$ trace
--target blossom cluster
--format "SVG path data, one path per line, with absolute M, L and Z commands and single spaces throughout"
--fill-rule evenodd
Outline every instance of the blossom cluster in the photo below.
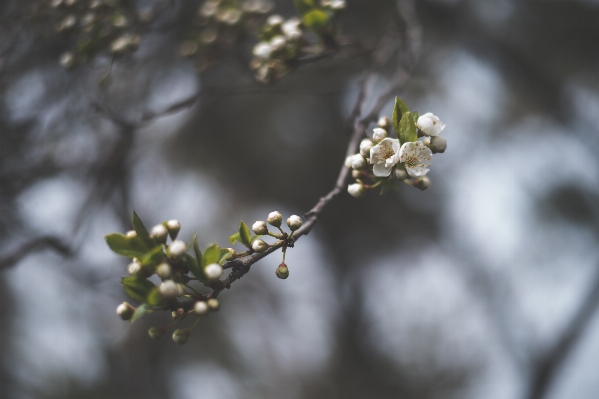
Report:
M 39 2 L 33 17 L 42 24 L 51 22 L 55 31 L 65 39 L 69 44 L 70 49 L 62 53 L 59 58 L 60 64 L 65 68 L 71 68 L 78 64 L 82 64 L 100 53 L 110 54 L 114 56 L 122 56 L 136 50 L 140 40 L 140 25 L 152 19 L 149 13 L 139 13 L 131 4 L 117 0 L 51 0 Z
M 114 233 L 106 236 L 106 242 L 115 253 L 132 259 L 127 268 L 128 275 L 121 280 L 126 293 L 133 299 L 141 303 L 138 308 L 125 301 L 116 308 L 117 314 L 124 320 L 134 321 L 146 314 L 160 310 L 171 310 L 173 322 L 166 326 L 151 327 L 148 333 L 152 339 L 161 339 L 171 326 L 191 315 L 196 316 L 196 321 L 191 327 L 176 329 L 172 336 L 174 341 L 181 344 L 186 342 L 192 330 L 200 319 L 220 309 L 220 304 L 216 297 L 225 285 L 221 280 L 227 263 L 258 253 L 263 253 L 269 249 L 283 249 L 283 261 L 276 270 L 276 276 L 284 280 L 290 275 L 285 260 L 286 248 L 293 246 L 293 233 L 303 225 L 300 216 L 292 215 L 286 220 L 290 233 L 285 232 L 282 228 L 283 215 L 275 210 L 268 215 L 267 221 L 257 221 L 252 225 L 253 236 L 248 225 L 241 221 L 238 232 L 230 237 L 230 244 L 241 243 L 246 251 L 239 253 L 232 248 L 222 248 L 214 243 L 208 245 L 203 253 L 200 249 L 195 235 L 191 244 L 177 238 L 181 227 L 177 220 L 169 220 L 156 225 L 148 231 L 135 212 L 133 216 L 133 230 L 123 234 Z M 263 240 L 264 235 L 278 239 L 275 243 L 269 244 Z M 276 228 L 279 233 L 269 231 L 267 224 Z M 202 294 L 202 287 L 212 291 Z M 190 255 L 188 251 L 192 246 L 194 255 Z
M 182 56 L 190 57 L 195 56 L 197 64 L 196 69 L 201 72 L 227 54 L 242 35 L 255 31 L 264 20 L 264 15 L 271 11 L 274 6 L 273 2 L 269 0 L 206 0 L 199 6 L 194 27 L 188 34 L 187 39 L 180 45 L 179 52 Z
M 296 17 L 285 19 L 281 16 L 276 14 L 269 16 L 266 22 L 262 27 L 259 34 L 260 41 L 252 49 L 253 58 L 249 66 L 255 71 L 256 80 L 266 84 L 278 81 L 294 69 L 297 63 L 302 57 L 318 55 L 327 50 L 327 44 L 323 37 L 324 31 L 335 13 L 345 8 L 345 0 L 322 0 L 321 7 L 303 13 L 302 18 Z
M 355 197 L 361 197 L 366 191 L 381 186 L 381 193 L 397 188 L 395 181 L 401 181 L 423 190 L 427 189 L 430 185 L 430 179 L 426 176 L 431 168 L 433 154 L 445 152 L 446 146 L 446 139 L 439 134 L 445 129 L 445 125 L 438 117 L 430 112 L 420 116 L 417 112 L 409 112 L 404 102 L 397 98 L 392 122 L 388 117 L 381 117 L 378 122 L 377 127 L 373 129 L 372 137 L 364 138 L 360 144 L 360 152 L 346 158 L 345 165 L 352 170 L 352 175 L 355 179 L 355 183 L 348 185 L 348 193 Z M 388 133 L 394 129 L 397 138 L 391 138 Z M 364 184 L 364 178 L 370 179 L 373 184 Z

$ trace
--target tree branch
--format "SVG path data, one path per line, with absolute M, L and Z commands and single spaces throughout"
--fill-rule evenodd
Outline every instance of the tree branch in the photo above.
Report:
M 69 256 L 73 254 L 73 251 L 68 244 L 61 239 L 55 236 L 40 236 L 22 244 L 0 258 L 0 271 L 7 269 L 15 265 L 25 257 L 45 249 L 51 249 L 64 256 Z

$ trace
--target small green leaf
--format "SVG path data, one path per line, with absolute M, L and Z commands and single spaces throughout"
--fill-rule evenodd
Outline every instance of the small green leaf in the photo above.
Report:
M 204 254 L 201 266 L 204 268 L 209 265 L 213 263 L 219 263 L 221 256 L 221 250 L 219 246 L 217 244 L 213 243 L 208 246 L 205 251 Z
M 203 256 L 198 244 L 197 239 L 197 233 L 195 233 L 193 239 L 193 245 L 196 258 L 198 265 L 201 265 Z
M 241 240 L 241 241 L 247 248 L 251 247 L 251 237 L 250 230 L 248 226 L 245 222 L 241 221 L 240 224 L 239 229 L 239 233 Z
M 303 15 L 309 12 L 315 8 L 314 1 L 312 0 L 294 0 L 294 4 L 298 12 L 302 15 Z
M 257 239 L 259 239 L 263 237 L 262 235 L 254 235 L 251 239 L 251 243 L 252 243 Z
M 410 112 L 406 112 L 402 117 L 400 122 L 399 133 L 399 139 L 401 144 L 408 142 L 414 142 L 418 139 L 416 127 Z
M 150 235 L 148 231 L 134 210 L 132 218 L 132 224 L 135 231 L 138 237 L 141 241 L 148 249 L 152 248 L 157 245 L 156 241 Z
M 239 233 L 239 232 L 234 234 L 229 237 L 229 240 L 232 245 L 236 243 L 236 242 L 240 242 L 242 243 L 241 237 Z
M 137 308 L 132 317 L 130 320 L 131 323 L 135 322 L 136 320 L 140 318 L 144 315 L 149 312 L 152 312 L 152 306 L 148 304 L 143 304 Z
M 164 254 L 162 246 L 157 246 L 151 250 L 140 257 L 138 259 L 142 265 L 147 266 L 155 266 L 161 263 L 164 259 Z
M 414 121 L 414 122 L 416 125 L 419 118 L 419 114 L 416 110 L 416 112 L 412 112 L 412 117 Z
M 231 259 L 231 252 L 227 249 L 222 248 L 221 251 L 220 258 L 218 263 L 221 265 L 223 265 L 230 257 Z
M 186 265 L 190 271 L 194 276 L 194 277 L 203 282 L 206 281 L 206 277 L 203 269 L 198 262 L 197 259 L 192 256 L 188 254 L 184 254 L 184 260 L 186 264 Z
M 409 112 L 409 109 L 403 100 L 396 96 L 392 118 L 392 124 L 396 134 L 399 139 L 400 126 L 400 122 L 402 117 L 405 113 Z
M 124 235 L 117 233 L 113 233 L 105 236 L 105 240 L 112 251 L 120 255 L 131 258 L 135 257 L 140 258 L 144 256 L 148 250 L 144 244 L 139 237 L 128 237 Z
M 136 276 L 131 276 L 122 278 L 122 283 L 124 287 L 126 293 L 132 298 L 140 302 L 144 303 L 148 302 L 148 298 L 153 290 L 157 288 L 154 284 L 145 278 Z
M 318 9 L 314 9 L 304 14 L 303 15 L 303 21 L 306 28 L 317 34 L 322 34 L 325 30 L 328 24 L 329 20 L 329 15 L 325 11 Z

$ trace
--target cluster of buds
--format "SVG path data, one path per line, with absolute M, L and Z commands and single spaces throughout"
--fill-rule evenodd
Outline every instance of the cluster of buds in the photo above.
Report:
M 255 71 L 255 76 L 258 81 L 266 84 L 278 81 L 294 69 L 298 61 L 303 57 L 321 54 L 327 49 L 327 43 L 323 38 L 322 26 L 310 26 L 305 22 L 316 20 L 313 13 L 311 18 L 305 16 L 318 11 L 326 21 L 330 20 L 336 12 L 345 8 L 345 0 L 323 0 L 321 3 L 322 9 L 317 9 L 303 13 L 304 21 L 296 16 L 286 20 L 280 15 L 271 15 L 259 31 L 259 42 L 252 49 L 253 58 L 249 66 Z
M 278 211 L 274 211 L 268 214 L 267 221 L 256 221 L 252 226 L 252 230 L 256 235 L 252 243 L 251 248 L 254 252 L 261 253 L 267 250 L 271 246 L 258 237 L 269 235 L 279 240 L 278 246 L 282 246 L 283 252 L 283 261 L 278 267 L 275 272 L 277 277 L 281 279 L 286 279 L 289 275 L 289 271 L 285 261 L 285 256 L 287 247 L 293 245 L 292 238 L 295 232 L 302 226 L 303 222 L 299 216 L 293 215 L 286 219 L 286 223 L 291 233 L 285 232 L 282 228 L 283 215 Z M 278 229 L 279 233 L 270 231 L 267 224 Z
M 413 186 L 421 190 L 425 190 L 430 187 L 430 179 L 426 176 L 430 170 L 433 154 L 445 152 L 446 146 L 446 139 L 439 134 L 445 129 L 445 124 L 436 116 L 431 113 L 427 113 L 421 116 L 416 112 L 410 112 L 404 102 L 397 98 L 393 116 L 393 121 L 386 117 L 381 117 L 378 122 L 378 126 L 373 129 L 372 137 L 364 138 L 360 144 L 360 152 L 346 158 L 345 165 L 352 170 L 352 176 L 356 182 L 349 185 L 348 190 L 349 194 L 355 197 L 360 197 L 368 190 L 381 186 L 381 193 L 397 188 L 395 181 L 400 181 Z M 395 130 L 396 138 L 390 138 L 388 132 Z M 372 184 L 364 184 L 364 178 L 370 179 Z
M 286 219 L 290 234 L 282 230 L 283 216 L 276 211 L 269 214 L 266 222 L 258 221 L 252 226 L 253 236 L 248 225 L 241 221 L 238 232 L 230 237 L 230 243 L 241 242 L 248 250 L 239 254 L 232 248 L 222 248 L 215 243 L 209 244 L 202 254 L 198 245 L 196 235 L 190 244 L 177 238 L 181 229 L 180 223 L 176 220 L 170 220 L 157 224 L 148 231 L 135 212 L 133 216 L 133 225 L 134 229 L 123 234 L 114 233 L 105 237 L 110 248 L 118 254 L 132 259 L 127 268 L 128 276 L 121 279 L 126 293 L 141 304 L 137 308 L 127 302 L 122 303 L 115 310 L 121 319 L 133 322 L 145 314 L 160 310 L 172 311 L 173 322 L 167 326 L 153 327 L 148 331 L 151 338 L 158 339 L 166 334 L 170 326 L 192 315 L 198 317 L 192 327 L 176 329 L 172 336 L 173 340 L 179 344 L 185 343 L 199 319 L 219 310 L 221 305 L 215 296 L 224 288 L 221 279 L 224 273 L 224 264 L 258 253 L 262 253 L 271 248 L 283 248 L 283 261 L 276 271 L 278 277 L 284 279 L 290 274 L 284 261 L 286 249 L 293 246 L 293 235 L 302 225 L 302 219 L 295 214 Z M 268 245 L 262 238 L 267 235 L 276 238 L 277 242 Z M 211 289 L 212 293 L 202 294 L 199 284 Z M 267 224 L 277 228 L 279 233 L 269 231 Z M 236 273 L 236 262 L 228 266 Z M 192 246 L 195 257 L 187 253 Z
M 195 26 L 188 36 L 187 40 L 182 43 L 178 52 L 183 56 L 189 57 L 196 56 L 197 62 L 197 69 L 201 72 L 228 53 L 242 35 L 255 31 L 263 20 L 265 14 L 271 11 L 274 5 L 270 0 L 205 0 L 198 10 Z
M 139 15 L 134 6 L 127 2 L 116 0 L 51 0 L 47 2 L 43 2 L 37 13 L 44 21 L 48 20 L 53 21 L 55 31 L 70 41 L 72 49 L 60 54 L 59 63 L 66 69 L 85 62 L 101 52 L 109 53 L 116 57 L 131 53 L 137 49 L 140 39 L 139 31 L 140 23 L 148 22 L 151 16 L 143 14 Z

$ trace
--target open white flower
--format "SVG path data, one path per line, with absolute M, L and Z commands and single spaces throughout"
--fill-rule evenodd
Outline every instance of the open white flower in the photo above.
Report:
M 404 143 L 401 147 L 399 161 L 404 163 L 406 171 L 410 176 L 415 177 L 425 176 L 429 172 L 432 161 L 432 151 L 420 141 L 410 142 Z
M 373 170 L 374 176 L 383 177 L 389 176 L 394 165 L 399 162 L 399 157 L 400 147 L 399 140 L 395 139 L 385 138 L 377 145 L 371 148 L 370 153 L 370 163 L 374 165 Z
M 440 134 L 444 130 L 446 126 L 439 118 L 431 113 L 426 113 L 418 118 L 417 127 L 425 134 L 429 136 L 436 136 Z

